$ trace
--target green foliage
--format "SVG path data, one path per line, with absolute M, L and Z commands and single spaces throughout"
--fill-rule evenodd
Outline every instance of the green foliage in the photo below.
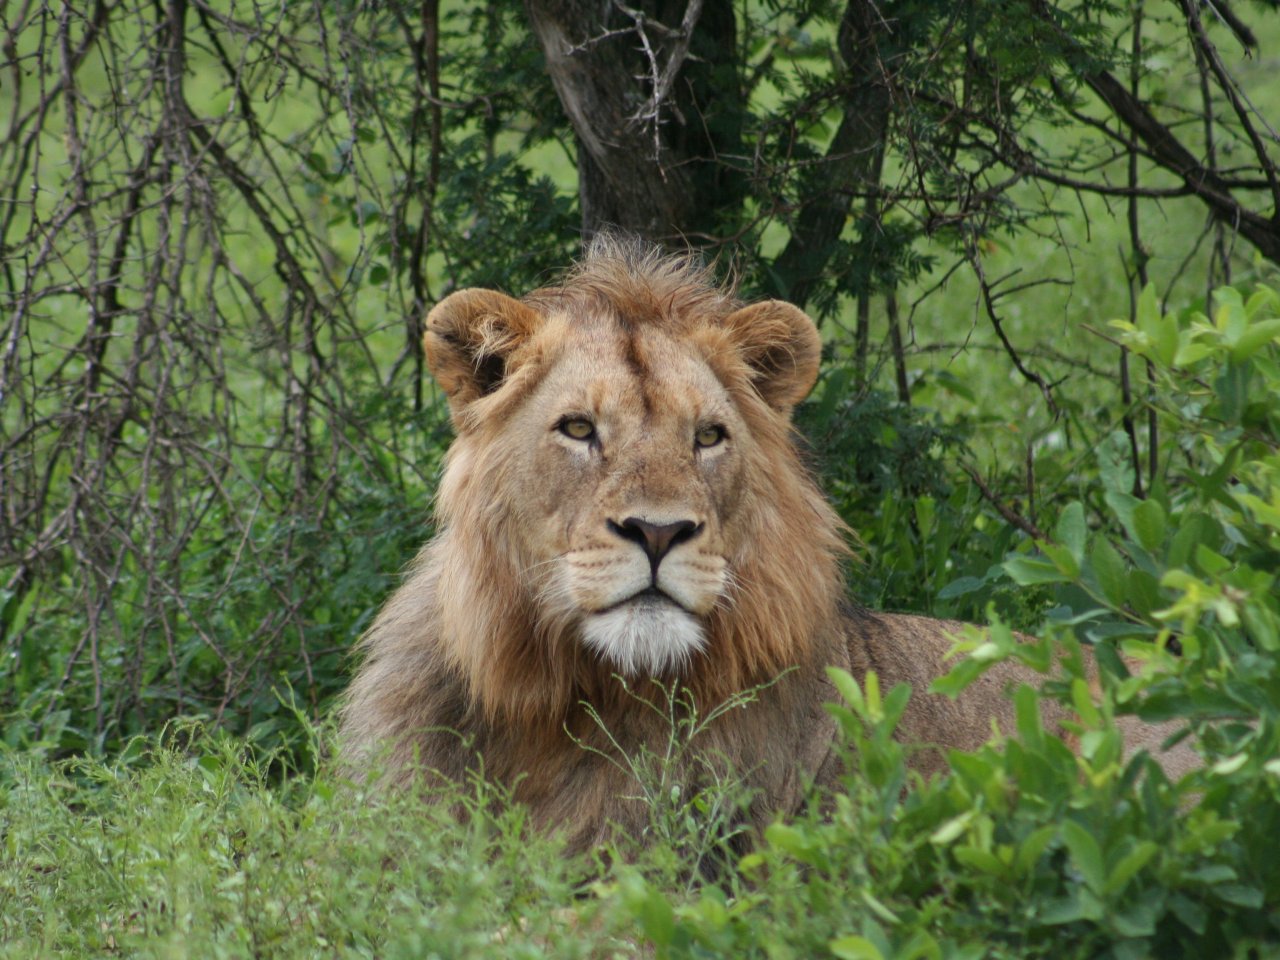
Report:
M 490 957 L 499 946 L 508 957 L 581 957 L 585 937 L 557 915 L 555 907 L 571 904 L 580 872 L 554 841 L 527 836 L 519 809 L 495 807 L 488 787 L 474 783 L 425 806 L 417 796 L 376 796 L 327 774 L 313 778 L 298 770 L 275 786 L 274 771 L 288 757 L 185 724 L 155 740 L 138 740 L 115 762 L 84 760 L 51 765 L 7 751 L 0 758 L 0 936 L 6 957 L 241 957 L 252 954 L 279 957 Z
M 429 500 L 448 435 L 443 408 L 423 384 L 417 341 L 426 304 L 463 285 L 528 290 L 564 266 L 578 250 L 577 148 L 519 4 L 151 5 L 124 0 L 87 21 L 69 5 L 26 4 L 7 21 L 0 174 L 13 200 L 0 216 L 0 500 L 0 943 L 6 956 L 623 955 L 651 950 L 662 956 L 1263 956 L 1277 953 L 1280 591 L 1280 306 L 1271 290 L 1221 290 L 1211 310 L 1167 313 L 1149 287 L 1127 318 L 1081 341 L 1076 317 L 1119 313 L 1141 266 L 1184 293 L 1203 276 L 1254 277 L 1218 224 L 1213 255 L 1187 250 L 1203 215 L 1197 199 L 1162 198 L 1160 229 L 1124 235 L 1110 196 L 1125 179 L 1127 135 L 1089 94 L 1099 70 L 1125 74 L 1192 156 L 1234 142 L 1227 175 L 1254 209 L 1268 156 L 1244 157 L 1239 90 L 1261 118 L 1275 108 L 1264 70 L 1225 78 L 1163 69 L 1205 58 L 1183 13 L 1094 2 L 891 3 L 859 47 L 840 35 L 849 4 L 817 0 L 733 4 L 731 30 L 696 30 L 687 71 L 710 70 L 715 108 L 661 116 L 664 134 L 706 125 L 711 148 L 688 160 L 712 209 L 688 234 L 734 264 L 747 294 L 801 289 L 830 346 L 821 386 L 799 416 L 833 501 L 863 543 L 851 590 L 870 606 L 1045 628 L 1043 643 L 1019 646 L 1001 624 L 958 645 L 967 655 L 937 689 L 953 693 L 1001 656 L 1043 667 L 1061 650 L 1066 673 L 1047 688 L 1080 712 L 1080 757 L 1038 726 L 1034 693 L 1019 691 L 1020 742 L 953 758 L 950 778 L 916 784 L 890 731 L 907 694 L 836 678 L 851 773 L 843 792 L 772 828 L 733 869 L 734 778 L 718 773 L 692 797 L 668 773 L 704 721 L 676 709 L 668 755 L 625 758 L 651 805 L 653 848 L 573 866 L 477 783 L 428 808 L 409 798 L 374 798 L 336 778 L 313 726 L 349 677 L 348 651 L 428 530 Z M 1115 716 L 1173 721 L 1204 751 L 1207 768 L 1177 785 L 1121 750 Z M 879 390 L 892 357 L 875 297 L 902 304 L 903 387 Z M 1134 400 L 1121 403 L 1098 333 L 1130 350 Z M 1095 704 L 1073 644 L 1094 643 L 1104 670 Z M 1054 412 L 1009 361 L 1017 353 L 1053 384 Z M 845 120 L 880 117 L 859 146 L 838 139 Z M 1107 196 L 1057 192 L 1092 176 Z M 1141 189 L 1194 183 L 1154 172 Z M 1069 275 L 1067 300 L 1036 284 Z M 157 733 L 175 715 L 210 724 Z M 797 237 L 806 262 L 779 267 Z M 889 112 L 863 108 L 882 84 Z M 828 238 L 805 218 L 834 213 Z M 997 308 L 973 322 L 984 293 Z M 1183 122 L 1203 107 L 1213 124 Z
M 1280 943 L 1280 867 L 1273 854 L 1280 818 L 1280 677 L 1276 571 L 1280 569 L 1280 478 L 1275 397 L 1280 395 L 1280 333 L 1275 295 L 1264 289 L 1247 298 L 1230 289 L 1219 292 L 1214 316 L 1161 314 L 1148 290 L 1136 323 L 1112 326 L 1154 368 L 1149 402 L 1161 413 L 1165 475 L 1150 499 L 1132 496 L 1133 475 L 1103 447 L 1092 470 L 1075 464 L 1082 497 L 1061 508 L 1050 539 L 1015 549 L 985 577 L 1044 592 L 1055 605 L 1041 641 L 1021 644 L 1000 621 L 957 642 L 958 665 L 933 688 L 953 696 L 992 663 L 1013 656 L 1042 671 L 1061 670 L 1041 694 L 1025 686 L 1016 692 L 1017 740 L 950 757 L 950 777 L 915 783 L 905 767 L 907 750 L 890 735 L 910 691 L 881 692 L 873 675 L 860 687 L 847 675 L 832 676 L 846 703 L 831 706 L 845 740 L 850 773 L 838 795 L 815 799 L 810 815 L 768 828 L 761 846 L 741 860 L 731 897 L 714 888 L 674 901 L 637 873 L 623 878 L 617 892 L 661 957 L 1138 957 L 1273 956 Z M 1204 752 L 1205 767 L 1171 783 L 1146 753 L 1127 754 L 1115 717 L 1131 712 L 1149 721 L 1171 721 Z M 1040 696 L 1055 696 L 1076 709 L 1078 745 L 1070 746 L 1043 728 L 1038 707 Z M 1092 643 L 1102 668 L 1100 695 L 1086 674 L 1076 638 Z
M 10 955 L 238 956 L 255 950 L 277 956 L 567 956 L 927 958 L 1267 957 L 1280 946 L 1280 864 L 1273 852 L 1280 825 L 1280 639 L 1274 583 L 1280 544 L 1275 396 L 1279 381 L 1276 296 L 1224 290 L 1212 315 L 1152 313 L 1148 295 L 1138 324 L 1112 327 L 1153 367 L 1149 402 L 1162 413 L 1165 475 L 1150 498 L 1132 496 L 1132 474 L 1103 447 L 1093 464 L 1075 464 L 1080 496 L 1060 508 L 1049 539 L 1019 543 L 987 577 L 1042 592 L 1054 605 L 1040 639 L 1024 643 L 1001 621 L 957 638 L 955 667 L 932 690 L 954 696 L 992 664 L 1010 656 L 1046 674 L 1045 690 L 1016 689 L 1017 737 L 949 757 L 950 774 L 924 783 L 906 767 L 912 749 L 892 736 L 912 691 L 831 671 L 841 702 L 826 707 L 836 720 L 848 770 L 838 790 L 813 796 L 806 813 L 773 823 L 745 854 L 725 841 L 741 792 L 733 776 L 713 776 L 691 797 L 672 778 L 713 716 L 695 717 L 675 694 L 646 706 L 667 716 L 672 733 L 664 753 L 622 758 L 654 815 L 648 842 L 587 863 L 566 860 L 556 842 L 529 833 L 521 813 L 483 783 L 466 784 L 426 805 L 416 796 L 375 796 L 337 778 L 330 764 L 299 770 L 284 752 L 188 726 L 134 742 L 114 761 L 49 761 L 7 750 L 0 780 L 0 930 Z M 1172 782 L 1146 752 L 1128 750 L 1116 719 L 1127 714 L 1172 723 L 1172 737 L 1191 736 L 1206 762 Z M 1074 708 L 1070 745 L 1042 724 L 1039 704 L 1047 696 Z M 310 756 L 324 754 L 328 736 L 297 716 Z M 1092 644 L 1102 671 L 1094 683 L 1081 655 L 1082 643 Z M 1237 396 L 1218 386 L 1229 376 L 1244 384 Z
M 609 748 L 606 752 L 579 742 L 581 748 L 591 750 L 625 773 L 648 812 L 649 825 L 637 836 L 619 838 L 619 851 L 625 859 L 645 856 L 670 887 L 690 888 L 703 878 L 720 876 L 734 867 L 734 850 L 749 842 L 740 821 L 750 796 L 740 774 L 719 757 L 703 754 L 696 742 L 707 729 L 735 710 L 748 709 L 759 692 L 777 681 L 739 692 L 702 714 L 684 688 L 656 684 L 662 695 L 647 699 L 619 678 L 636 711 L 653 713 L 663 721 L 668 735 L 657 751 L 643 746 L 638 753 L 628 754 L 592 706 L 587 712 L 605 735 Z
M 833 675 L 846 703 L 830 707 L 844 735 L 850 769 L 843 792 L 817 801 L 810 815 L 768 828 L 760 848 L 743 858 L 734 897 L 710 888 L 661 912 L 648 902 L 661 894 L 632 876 L 621 895 L 661 957 L 1125 957 L 1249 956 L 1275 948 L 1280 929 L 1274 906 L 1280 893 L 1280 872 L 1270 858 L 1250 853 L 1250 844 L 1266 846 L 1280 812 L 1276 778 L 1253 775 L 1245 804 L 1226 800 L 1227 789 L 1214 769 L 1171 785 L 1145 756 L 1122 760 L 1118 734 L 1103 716 L 1114 703 L 1107 697 L 1093 720 L 1083 758 L 1041 726 L 1035 690 L 1018 690 L 1019 740 L 952 757 L 950 778 L 911 784 L 904 748 L 890 736 L 910 692 L 901 687 L 882 697 L 872 674 L 861 689 L 851 677 Z
M 182 593 L 165 597 L 158 618 L 152 583 L 131 563 L 114 588 L 111 602 L 123 639 L 92 662 L 77 658 L 85 646 L 67 640 L 86 636 L 91 628 L 84 609 L 70 604 L 55 607 L 57 614 L 33 619 L 31 613 L 74 582 L 73 566 L 56 582 L 23 594 L 0 590 L 0 621 L 5 635 L 22 638 L 14 654 L 0 665 L 0 710 L 5 716 L 1 738 L 10 746 L 62 755 L 81 752 L 115 754 L 134 736 L 154 731 L 159 719 L 175 715 L 219 722 L 263 747 L 287 744 L 296 750 L 293 763 L 308 764 L 306 740 L 278 691 L 287 689 L 315 720 L 349 680 L 350 649 L 394 584 L 404 563 L 430 533 L 428 498 L 423 477 L 432 477 L 441 457 L 439 411 L 433 412 L 435 435 L 422 430 L 429 418 L 414 415 L 398 397 L 378 394 L 362 414 L 390 436 L 357 458 L 344 459 L 345 472 L 324 516 L 257 509 L 243 515 L 240 505 L 264 501 L 289 480 L 285 470 L 255 476 L 249 463 L 227 476 L 221 487 L 184 489 L 177 507 L 200 520 L 182 551 L 169 561 L 181 566 Z M 419 476 L 410 481 L 401 458 L 412 451 Z M 288 645 L 265 642 L 280 632 L 293 638 Z M 405 491 L 417 489 L 416 499 L 405 500 Z
M 1280 703 L 1280 599 L 1275 582 L 1280 563 L 1280 421 L 1275 398 L 1280 395 L 1280 298 L 1265 286 L 1246 298 L 1231 287 L 1218 291 L 1212 317 L 1193 310 L 1179 316 L 1161 313 L 1150 288 L 1142 294 L 1136 321 L 1111 324 L 1123 342 L 1151 364 L 1150 406 L 1160 416 L 1164 470 L 1145 500 L 1133 496 L 1134 476 L 1127 464 L 1102 457 L 1096 474 L 1080 483 L 1083 497 L 1062 509 L 1051 540 L 1009 557 L 998 574 L 1023 585 L 1051 585 L 1059 605 L 1053 615 L 1086 640 L 1112 643 L 1145 663 L 1145 672 L 1165 676 L 1149 684 L 1139 709 L 1147 717 L 1177 716 L 1204 724 L 1224 716 L 1250 720 L 1254 725 L 1214 724 L 1203 729 L 1210 747 L 1233 757 L 1250 750 L 1257 759 L 1275 755 L 1280 745 L 1274 717 L 1259 716 L 1262 705 Z M 1121 703 L 1135 698 L 1141 677 L 1120 686 Z

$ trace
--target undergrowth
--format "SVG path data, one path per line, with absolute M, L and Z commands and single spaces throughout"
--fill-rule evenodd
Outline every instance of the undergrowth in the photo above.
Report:
M 332 734 L 280 696 L 294 740 L 239 738 L 197 722 L 134 738 L 112 756 L 65 756 L 57 739 L 0 748 L 0 938 L 5 957 L 595 957 L 599 956 L 916 958 L 973 957 L 1280 957 L 1280 462 L 1280 296 L 1261 287 L 1248 295 L 1222 290 L 1211 312 L 1164 313 L 1146 293 L 1134 323 L 1116 322 L 1109 331 L 1151 367 L 1147 404 L 1159 419 L 1162 470 L 1138 496 L 1132 467 L 1112 442 L 1054 465 L 1064 484 L 1040 535 L 998 530 L 979 500 L 961 484 L 905 492 L 900 477 L 863 496 L 850 484 L 840 505 L 869 512 L 897 495 L 900 523 L 872 530 L 873 556 L 861 570 L 879 584 L 928 575 L 938 610 L 982 606 L 995 620 L 989 632 L 958 637 L 954 670 L 934 690 L 955 694 L 991 663 L 1008 656 L 1056 672 L 1042 690 L 1018 689 L 1016 739 L 950 757 L 950 775 L 924 784 L 907 769 L 910 750 L 891 735 L 911 691 L 834 675 L 843 703 L 833 704 L 850 770 L 839 791 L 813 798 L 807 813 L 771 825 L 746 854 L 716 847 L 714 821 L 736 801 L 732 779 L 689 796 L 662 757 L 627 758 L 655 817 L 648 851 L 627 843 L 587 858 L 567 858 L 557 837 L 537 837 L 494 787 L 477 780 L 434 799 L 372 793 L 345 781 L 328 761 Z M 1146 754 L 1127 756 L 1114 718 L 1129 713 L 1174 724 L 1205 757 L 1204 767 L 1172 783 Z M 1037 702 L 1054 696 L 1076 709 L 1075 750 L 1042 727 Z M 1041 620 L 1038 643 L 1018 644 L 1001 617 L 1000 597 L 1023 597 L 1022 616 Z M 1095 695 L 1076 651 L 1092 643 L 1102 669 Z M 672 712 L 672 751 L 679 756 L 698 731 Z M 714 854 L 725 861 L 712 883 L 700 882 L 698 864 Z M 971 547 L 957 521 L 985 519 Z

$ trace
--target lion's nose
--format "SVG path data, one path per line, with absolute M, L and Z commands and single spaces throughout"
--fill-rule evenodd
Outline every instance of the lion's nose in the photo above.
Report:
M 644 550 L 650 561 L 652 572 L 655 577 L 659 565 L 664 557 L 674 546 L 692 539 L 702 531 L 704 525 L 690 520 L 682 520 L 661 524 L 654 523 L 638 517 L 627 517 L 620 523 L 611 520 L 607 521 L 610 530 L 622 538 L 635 542 Z

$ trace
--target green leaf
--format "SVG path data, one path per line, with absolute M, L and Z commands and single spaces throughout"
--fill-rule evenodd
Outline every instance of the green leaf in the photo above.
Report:
M 878 675 L 873 671 L 868 671 L 864 677 L 863 692 L 866 704 L 866 713 L 868 718 L 873 721 L 880 721 L 883 717 L 883 713 Z
M 1180 369 L 1193 365 L 1215 352 L 1214 347 L 1201 341 L 1189 340 L 1182 343 L 1174 358 L 1173 366 Z
M 676 922 L 673 907 L 657 890 L 650 889 L 644 897 L 634 907 L 646 935 L 659 948 L 673 943 L 676 929 Z
M 1231 347 L 1230 356 L 1231 360 L 1236 363 L 1241 363 L 1249 359 L 1262 347 L 1280 338 L 1280 319 L 1272 319 L 1254 323 L 1242 334 Z
M 932 497 L 922 496 L 915 499 L 915 512 L 918 530 L 922 538 L 927 538 L 932 534 L 936 512 L 936 502 Z
M 883 722 L 886 728 L 894 728 L 905 711 L 910 699 L 912 689 L 910 684 L 904 683 L 895 684 L 884 699 L 883 708 Z
M 907 942 L 895 951 L 894 960 L 941 960 L 943 953 L 936 940 L 923 930 L 919 930 Z M 966 960 L 962 954 L 957 960 Z M 953 952 L 950 956 L 956 956 Z
M 949 672 L 933 680 L 928 689 L 930 693 L 940 694 L 953 698 L 957 696 L 982 674 L 984 665 L 970 658 L 965 658 L 957 663 Z
M 1032 869 L 1058 831 L 1054 825 L 1048 824 L 1034 831 L 1025 838 L 1019 846 L 1015 859 L 1014 864 L 1019 873 L 1027 873 Z
M 1221 884 L 1211 888 L 1212 893 L 1220 900 L 1238 906 L 1250 909 L 1257 909 L 1262 907 L 1265 901 L 1262 891 L 1254 887 L 1237 884 Z
M 1217 398 L 1217 406 L 1220 417 L 1229 424 L 1238 423 L 1248 401 L 1248 384 L 1252 367 L 1249 363 L 1232 363 L 1227 364 L 1215 382 L 1215 390 Z
M 842 960 L 883 960 L 883 954 L 871 941 L 861 936 L 852 935 L 836 939 L 829 942 L 828 947 L 832 954 Z
M 1100 588 L 1109 603 L 1116 607 L 1122 607 L 1125 601 L 1126 570 L 1124 560 L 1106 538 L 1100 535 L 1096 537 L 1090 557 L 1090 565 Z
M 1185 878 L 1209 885 L 1214 885 L 1237 879 L 1239 873 L 1233 868 L 1224 864 L 1209 864 L 1188 872 Z
M 1197 567 L 1210 577 L 1219 577 L 1231 568 L 1231 562 L 1217 552 L 1202 544 L 1197 544 L 1194 551 L 1195 562 Z
M 808 838 L 795 827 L 780 823 L 773 823 L 765 829 L 765 839 L 772 846 L 794 857 L 802 859 L 807 855 L 810 846 Z
M 899 923 L 900 919 L 886 906 L 868 890 L 864 888 L 860 892 L 860 898 L 868 907 L 871 911 L 887 923 L 895 925 Z
M 951 843 L 963 834 L 978 813 L 977 809 L 971 809 L 948 820 L 935 830 L 930 836 L 930 842 L 939 846 L 944 846 Z
M 1071 856 L 1072 861 L 1091 891 L 1100 892 L 1105 888 L 1106 875 L 1102 853 L 1095 838 L 1083 827 L 1074 820 L 1066 820 L 1061 824 L 1060 832 Z
M 1067 549 L 1076 562 L 1077 570 L 1083 561 L 1087 531 L 1083 505 L 1078 500 L 1066 505 L 1059 518 L 1055 531 L 1055 538 L 1058 544 Z
M 1079 559 L 1067 547 L 1049 543 L 1041 544 L 1041 550 L 1059 572 L 1068 580 L 1075 580 L 1080 575 L 1080 566 Z
M 1044 738 L 1043 718 L 1041 714 L 1038 691 L 1024 685 L 1015 690 L 1014 697 L 1016 727 L 1020 738 L 1029 749 L 1037 749 L 1043 744 Z
M 1219 303 L 1214 315 L 1214 325 L 1228 345 L 1234 345 L 1249 327 L 1249 317 L 1238 291 L 1230 287 L 1225 287 L 1215 291 L 1215 298 Z
M 1120 520 L 1125 529 L 1133 539 L 1138 540 L 1134 529 L 1133 515 L 1137 506 L 1142 502 L 1130 494 L 1119 490 L 1112 489 L 1105 492 L 1105 500 L 1108 506 Z
M 954 598 L 972 593 L 984 587 L 987 582 L 983 579 L 971 576 L 962 576 L 944 586 L 936 595 L 937 599 L 945 600 Z
M 1066 576 L 1053 564 L 1045 561 L 1017 555 L 1003 562 L 1002 568 L 1020 586 L 1070 582 L 1070 577 Z
M 827 667 L 826 672 L 828 677 L 842 698 L 848 703 L 860 714 L 865 713 L 866 707 L 862 691 L 856 680 L 849 672 L 837 667 Z
M 1280 531 L 1280 499 L 1276 499 L 1275 502 L 1268 502 L 1254 495 L 1245 493 L 1237 496 L 1241 503 L 1248 508 L 1251 515 L 1262 526 L 1269 527 L 1275 531 Z M 1280 489 L 1273 489 L 1273 498 L 1280 494 Z
M 1172 915 L 1177 916 L 1180 922 L 1198 935 L 1203 935 L 1207 927 L 1208 913 L 1203 904 L 1184 895 L 1175 892 L 1169 899 L 1169 908 Z
M 1167 315 L 1161 319 L 1154 345 L 1157 359 L 1163 367 L 1168 368 L 1172 366 L 1177 355 L 1180 343 L 1180 335 L 1176 319 L 1173 315 Z
M 1140 502 L 1135 506 L 1132 514 L 1134 533 L 1140 544 L 1148 551 L 1154 553 L 1163 545 L 1165 533 L 1165 512 L 1159 503 L 1151 498 Z
M 1109 895 L 1121 892 L 1135 874 L 1145 866 L 1155 855 L 1159 849 L 1158 845 L 1150 841 L 1141 841 L 1115 864 L 1107 878 L 1103 893 Z
M 951 853 L 958 862 L 965 866 L 983 873 L 999 877 L 1004 876 L 1008 871 L 1007 867 L 994 853 L 971 846 L 956 847 Z
M 1139 616 L 1150 617 L 1151 613 L 1160 603 L 1159 582 L 1147 571 L 1139 569 L 1131 569 L 1128 574 L 1125 596 L 1128 603 Z
M 1138 329 L 1142 332 L 1145 342 L 1142 352 L 1147 353 L 1167 367 L 1172 363 L 1179 344 L 1179 333 L 1176 318 L 1172 315 L 1164 315 L 1161 311 L 1153 284 L 1148 284 L 1141 293 L 1136 306 L 1135 317 Z
M 1183 517 L 1178 529 L 1172 538 L 1167 554 L 1167 565 L 1172 568 L 1185 567 L 1190 563 L 1193 549 L 1200 545 L 1212 546 L 1220 542 L 1219 530 L 1214 520 L 1205 514 L 1197 512 L 1192 512 Z
M 1070 895 L 1050 902 L 1039 911 L 1039 918 L 1045 925 L 1062 925 L 1076 922 L 1080 920 L 1099 920 L 1103 913 L 1102 906 L 1089 891 L 1077 887 Z
M 1140 900 L 1121 911 L 1111 914 L 1108 918 L 1112 927 L 1122 938 L 1144 938 L 1155 934 L 1157 920 L 1162 912 L 1158 903 Z M 1137 955 L 1145 958 L 1150 954 L 1144 951 Z
M 1265 285 L 1259 284 L 1254 292 L 1245 303 L 1246 315 L 1252 320 L 1256 318 L 1262 310 L 1267 309 L 1273 313 L 1280 309 L 1280 294 Z
M 757 852 L 753 852 L 747 854 L 740 859 L 738 863 L 738 869 L 742 874 L 747 874 L 759 868 L 764 863 L 764 859 L 763 855 Z
M 1161 319 L 1161 312 L 1153 283 L 1148 283 L 1140 293 L 1135 308 L 1135 318 L 1137 327 L 1152 336 L 1155 327 Z
M 1091 729 L 1097 729 L 1102 726 L 1102 716 L 1093 701 L 1093 697 L 1088 684 L 1084 679 L 1077 677 L 1071 681 L 1071 693 L 1073 705 L 1082 722 Z

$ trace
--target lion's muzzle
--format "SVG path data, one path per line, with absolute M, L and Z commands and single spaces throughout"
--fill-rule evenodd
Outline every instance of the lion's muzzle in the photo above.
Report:
M 671 549 L 698 536 L 706 525 L 688 519 L 665 523 L 654 523 L 638 517 L 631 516 L 618 523 L 612 520 L 606 521 L 609 530 L 624 539 L 637 543 L 644 551 L 650 562 L 652 582 L 656 587 L 658 579 L 658 566 Z

